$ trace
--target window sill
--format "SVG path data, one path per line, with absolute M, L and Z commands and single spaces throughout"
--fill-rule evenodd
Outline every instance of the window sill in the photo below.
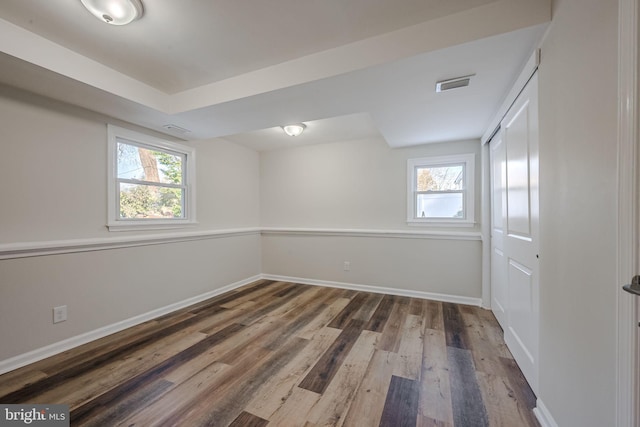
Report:
M 476 223 L 472 221 L 439 220 L 410 220 L 412 219 L 406 221 L 409 226 L 424 227 L 449 227 L 470 228 L 475 227 Z
M 161 220 L 159 221 L 121 221 L 107 224 L 108 230 L 113 232 L 145 230 L 161 230 L 185 228 L 197 225 L 198 223 L 194 221 L 185 220 L 171 221 Z

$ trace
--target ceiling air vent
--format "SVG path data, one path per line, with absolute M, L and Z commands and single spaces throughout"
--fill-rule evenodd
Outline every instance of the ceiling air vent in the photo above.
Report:
M 444 80 L 436 82 L 436 92 L 441 92 L 457 88 L 465 87 L 469 85 L 471 77 L 473 77 L 475 74 Z
M 172 132 L 182 134 L 186 134 L 192 132 L 189 130 L 173 124 L 167 124 L 162 126 L 165 129 Z

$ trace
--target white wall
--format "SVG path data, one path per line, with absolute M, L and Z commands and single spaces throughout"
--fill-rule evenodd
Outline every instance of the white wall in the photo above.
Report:
M 476 195 L 480 194 L 479 140 L 426 145 L 402 149 L 390 149 L 382 138 L 348 141 L 264 152 L 260 156 L 261 215 L 263 227 L 274 228 L 331 229 L 339 232 L 296 234 L 280 231 L 276 234 L 265 234 L 262 239 L 263 273 L 290 276 L 304 279 L 379 286 L 428 294 L 437 293 L 473 298 L 481 297 L 481 245 L 476 228 L 458 229 L 407 226 L 407 158 L 467 153 L 476 153 Z M 406 231 L 469 232 L 476 235 L 464 240 L 450 240 L 446 237 L 409 239 L 397 237 L 357 236 L 340 230 L 359 229 Z M 343 271 L 343 261 L 351 262 L 351 271 Z M 476 196 L 476 211 L 480 213 L 479 200 Z
M 256 275 L 260 273 L 259 234 L 238 237 L 213 239 L 138 247 L 6 260 L 0 261 L 0 275 L 2 282 L 0 305 L 0 341 L 7 344 L 0 345 L 0 361 L 85 333 L 96 330 L 211 291 Z M 68 305 L 68 321 L 52 325 L 52 306 Z
M 205 293 L 260 274 L 260 233 L 208 238 L 202 240 L 67 254 L 0 260 L 0 343 L 0 361 L 87 332 Z M 107 150 L 106 119 L 90 112 L 11 89 L 0 88 L 0 146 L 2 154 L 0 158 L 0 247 L 6 249 L 27 242 L 55 242 L 60 240 L 130 238 L 157 232 L 109 232 L 105 226 L 107 215 Z M 188 142 L 197 149 L 197 226 L 186 229 L 191 232 L 257 227 L 259 223 L 258 153 L 220 139 Z M 52 306 L 68 305 L 68 321 L 52 325 Z
M 540 365 L 539 398 L 549 410 L 559 426 L 612 426 L 615 419 L 616 309 L 616 261 L 616 201 L 617 45 L 617 0 L 555 0 L 553 7 L 553 20 L 548 34 L 542 46 L 542 57 L 539 72 L 540 96 L 540 230 Z
M 339 142 L 263 152 L 260 156 L 261 212 L 262 225 L 266 227 L 294 227 L 384 229 L 417 229 L 407 225 L 406 199 L 407 193 L 407 159 L 421 157 L 469 153 L 476 154 L 476 170 L 477 196 L 480 191 L 480 144 L 478 140 L 460 141 L 398 149 L 391 149 L 382 138 Z M 480 213 L 479 197 L 476 198 L 475 212 Z
M 336 236 L 307 236 L 280 234 L 262 236 L 263 273 L 323 281 L 373 286 L 420 293 L 425 297 L 439 298 L 443 295 L 471 298 L 481 298 L 481 259 L 480 242 L 476 240 L 463 240 Z M 343 271 L 343 261 L 350 262 L 350 271 Z
M 78 108 L 12 90 L 7 93 L 0 92 L 0 118 L 3 130 L 1 140 L 3 154 L 0 158 L 0 179 L 2 183 L 3 207 L 0 211 L 0 243 L 62 239 L 117 236 L 122 237 L 122 233 L 110 233 L 106 227 L 107 188 L 106 118 Z M 255 227 L 259 222 L 258 153 L 219 138 L 214 140 L 181 142 L 196 147 L 197 166 L 197 214 L 198 226 L 193 230 L 205 230 L 222 228 Z M 129 125 L 117 124 L 164 138 L 168 137 Z

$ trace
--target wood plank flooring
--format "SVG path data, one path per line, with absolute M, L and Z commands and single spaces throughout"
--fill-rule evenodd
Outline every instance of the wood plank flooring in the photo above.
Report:
M 263 280 L 0 376 L 0 403 L 62 403 L 70 405 L 72 426 L 299 426 L 303 427 L 336 426 L 452 426 L 539 426 L 532 413 L 536 399 L 502 340 L 502 333 L 491 313 L 480 308 L 433 301 Z

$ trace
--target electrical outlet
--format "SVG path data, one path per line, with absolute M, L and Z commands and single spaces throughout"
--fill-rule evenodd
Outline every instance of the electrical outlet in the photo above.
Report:
M 343 270 L 346 271 L 350 271 L 350 262 L 348 261 L 344 261 Z
M 67 307 L 68 306 L 64 305 L 62 306 L 54 307 L 53 310 L 53 323 L 59 323 L 67 320 Z

